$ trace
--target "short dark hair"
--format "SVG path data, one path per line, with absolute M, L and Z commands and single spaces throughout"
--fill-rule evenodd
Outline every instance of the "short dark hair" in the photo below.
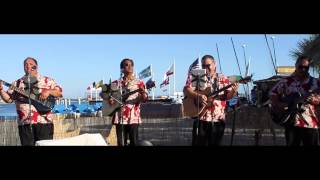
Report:
M 31 57 L 27 57 L 24 61 L 23 63 L 25 66 L 26 61 L 29 60 L 29 59 L 34 61 L 37 66 L 38 64 L 38 63 L 36 59 Z
M 201 60 L 201 64 L 202 63 L 207 59 L 212 59 L 215 63 L 215 60 L 213 56 L 209 55 L 204 55 Z
M 123 69 L 124 67 L 124 62 L 126 61 L 130 61 L 133 67 L 134 65 L 134 63 L 132 59 L 126 58 L 122 60 L 120 64 L 120 69 Z
M 303 55 L 302 55 L 298 57 L 295 64 L 297 65 L 297 64 L 303 60 L 307 60 L 309 63 L 310 65 L 312 61 L 312 60 L 309 56 Z

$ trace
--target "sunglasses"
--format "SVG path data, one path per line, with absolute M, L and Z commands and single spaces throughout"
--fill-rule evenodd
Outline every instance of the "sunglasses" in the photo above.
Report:
M 203 69 L 208 68 L 210 68 L 212 64 L 203 64 L 202 67 Z
M 129 63 L 127 64 L 123 64 L 124 67 L 126 67 L 132 64 Z
M 309 66 L 307 66 L 299 65 L 298 68 L 302 70 L 309 70 Z

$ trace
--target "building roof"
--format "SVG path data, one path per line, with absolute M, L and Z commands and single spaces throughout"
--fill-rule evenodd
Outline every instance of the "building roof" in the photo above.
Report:
M 265 83 L 270 83 L 268 82 L 272 83 L 276 82 L 285 77 L 288 77 L 284 75 L 275 75 L 271 77 L 270 78 L 258 80 L 253 82 L 254 84 Z

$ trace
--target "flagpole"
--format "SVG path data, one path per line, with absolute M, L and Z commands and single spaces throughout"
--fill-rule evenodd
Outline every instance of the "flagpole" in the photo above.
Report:
M 150 65 L 151 77 L 151 82 L 153 78 L 152 64 Z M 152 87 L 151 91 L 152 95 L 152 100 L 154 100 L 154 92 Z
M 176 81 L 175 74 L 176 74 L 175 69 L 175 59 L 174 57 L 174 60 L 173 64 L 174 62 L 173 67 L 174 65 L 173 72 L 174 77 L 173 75 L 174 81 L 174 85 L 173 83 L 174 87 L 174 91 L 173 94 L 175 97 L 176 87 L 176 83 L 175 79 Z
M 152 68 L 152 64 L 150 65 L 151 73 L 151 82 L 153 80 L 154 76 L 153 69 Z M 154 88 L 151 89 L 152 93 L 152 100 L 154 100 Z
M 245 67 L 246 71 L 244 72 L 247 73 L 247 74 L 243 75 L 246 76 L 248 75 L 248 70 L 247 67 L 248 66 L 246 58 L 246 53 L 245 48 L 246 50 L 246 44 L 244 44 L 242 45 L 244 57 Z M 250 100 L 250 95 L 249 88 L 249 84 L 247 83 L 246 89 L 247 93 L 246 92 L 247 95 L 247 99 L 249 103 Z
M 170 76 L 168 76 L 169 82 L 169 100 L 170 98 L 171 87 L 170 80 Z
M 251 97 L 252 99 L 251 94 L 251 90 L 250 90 L 252 87 L 252 83 L 250 82 L 247 83 L 248 87 L 248 92 L 249 102 L 251 102 Z M 247 77 L 250 73 L 250 69 L 251 57 L 250 55 L 248 61 L 247 67 L 248 65 L 247 72 Z
M 271 36 L 273 46 L 274 54 L 273 52 L 274 57 L 274 61 L 277 68 L 278 67 L 277 64 L 276 55 L 275 46 L 274 42 L 275 36 Z
M 97 94 L 97 88 L 95 88 L 95 93 L 96 97 L 95 99 L 97 102 L 97 96 L 98 92 Z
M 202 65 L 201 67 L 202 63 L 200 57 L 200 52 L 198 55 L 198 60 L 199 68 L 202 69 Z
M 91 101 L 93 98 L 93 90 L 92 92 L 93 87 L 92 85 L 92 89 L 90 86 L 90 95 Z

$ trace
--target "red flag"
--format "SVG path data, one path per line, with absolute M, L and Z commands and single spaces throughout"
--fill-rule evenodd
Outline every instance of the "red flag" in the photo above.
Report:
M 160 88 L 163 88 L 161 87 L 165 86 L 169 84 L 169 77 L 168 77 L 160 84 Z
M 174 74 L 174 64 L 172 64 L 166 73 L 166 76 L 170 76 L 170 75 Z

